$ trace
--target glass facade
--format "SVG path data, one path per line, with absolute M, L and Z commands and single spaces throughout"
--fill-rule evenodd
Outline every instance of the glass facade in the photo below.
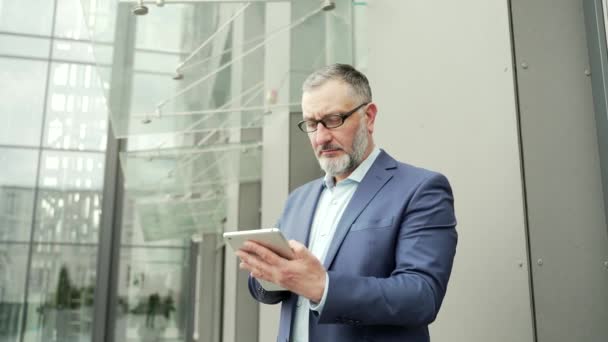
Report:
M 340 0 L 335 11 L 324 12 L 317 2 L 237 2 L 231 1 L 165 2 L 163 7 L 147 1 L 148 15 L 138 17 L 132 13 L 135 2 L 119 0 L 0 0 L 0 116 L 4 124 L 0 126 L 0 287 L 0 341 L 188 341 L 194 332 L 218 340 L 221 323 L 222 245 L 214 246 L 216 235 L 228 227 L 253 226 L 260 223 L 239 221 L 238 200 L 244 184 L 249 197 L 259 198 L 263 152 L 262 129 L 271 114 L 299 111 L 299 85 L 308 72 L 330 62 L 354 63 L 351 22 L 354 4 Z M 120 177 L 106 185 L 106 160 L 117 161 Z M 193 237 L 213 236 L 202 261 L 199 247 L 194 247 Z M 213 310 L 194 310 L 199 296 L 212 298 Z M 116 213 L 104 213 L 104 193 L 115 200 Z M 214 269 L 208 276 L 217 279 L 198 286 L 200 269 Z M 200 326 L 199 311 L 214 316 L 212 326 Z M 107 152 L 108 137 L 120 145 L 118 153 Z M 112 253 L 104 253 L 104 237 L 111 237 Z M 101 291 L 107 291 L 107 303 L 95 302 Z M 94 317 L 99 306 L 107 307 L 107 316 Z M 109 267 L 101 274 L 111 274 L 108 279 L 98 279 L 99 267 Z M 283 13 L 284 18 L 273 17 L 267 13 Z
M 101 84 L 95 68 L 91 47 L 83 21 L 78 0 L 56 1 L 0 1 L 0 115 L 4 124 L 0 127 L 0 159 L 4 166 L 0 178 L 0 341 L 90 341 L 93 321 L 93 298 L 95 289 L 98 242 L 108 121 Z

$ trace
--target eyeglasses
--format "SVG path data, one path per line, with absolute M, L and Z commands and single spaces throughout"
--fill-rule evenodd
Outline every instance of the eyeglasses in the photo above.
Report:
M 370 103 L 368 102 L 363 103 L 352 110 L 346 113 L 338 114 L 330 114 L 325 116 L 319 120 L 304 120 L 298 123 L 298 126 L 301 131 L 307 133 L 311 133 L 317 131 L 318 124 L 320 123 L 326 128 L 331 129 L 339 127 L 343 125 L 345 120 L 364 106 Z

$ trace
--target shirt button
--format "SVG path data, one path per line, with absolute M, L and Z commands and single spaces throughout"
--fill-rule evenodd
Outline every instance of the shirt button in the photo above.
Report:
M 332 205 L 336 205 L 337 203 L 337 201 L 336 200 L 332 200 L 331 203 Z
M 296 306 L 299 307 L 303 306 L 302 305 L 303 300 L 300 298 L 297 300 Z

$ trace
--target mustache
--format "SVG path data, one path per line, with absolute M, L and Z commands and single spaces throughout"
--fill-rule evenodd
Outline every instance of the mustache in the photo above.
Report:
M 321 152 L 331 150 L 343 150 L 342 146 L 330 144 L 325 144 L 327 145 L 322 145 L 317 147 L 316 152 L 318 156 Z

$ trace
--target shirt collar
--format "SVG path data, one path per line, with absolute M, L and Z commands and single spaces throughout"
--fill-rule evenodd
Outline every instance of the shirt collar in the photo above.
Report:
M 380 153 L 380 150 L 376 145 L 369 156 L 342 182 L 353 182 L 360 183 L 369 170 Z M 324 184 L 328 189 L 332 189 L 336 185 L 334 177 L 330 176 L 327 173 L 324 178 Z

